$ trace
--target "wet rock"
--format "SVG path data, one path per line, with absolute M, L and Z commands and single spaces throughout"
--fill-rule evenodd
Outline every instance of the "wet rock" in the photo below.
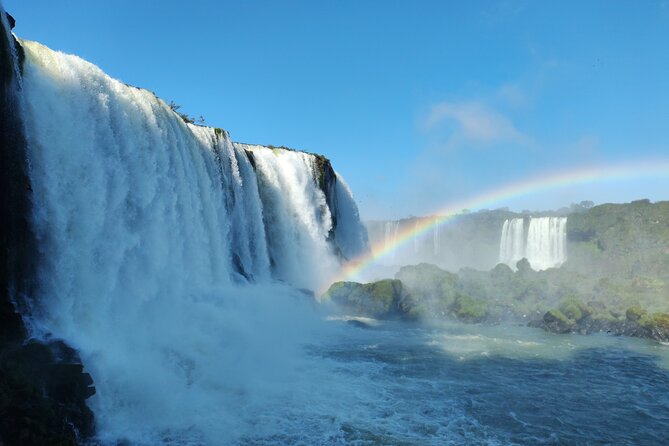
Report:
M 39 342 L 31 341 L 24 345 L 17 343 L 1 345 L 0 354 L 0 444 L 11 445 L 76 445 L 78 440 L 93 435 L 94 416 L 84 401 L 95 393 L 91 376 L 83 371 L 83 364 L 59 362 L 58 354 L 71 359 L 78 359 L 75 351 L 60 342 L 46 344 Z
M 16 22 L 13 16 L 10 14 L 6 12 L 5 13 L 6 17 L 8 21 L 11 30 L 12 29 L 15 27 L 16 23 Z
M 567 333 L 571 331 L 574 325 L 574 323 L 565 316 L 560 310 L 555 309 L 551 310 L 544 314 L 541 326 L 546 330 L 550 332 L 557 333 Z

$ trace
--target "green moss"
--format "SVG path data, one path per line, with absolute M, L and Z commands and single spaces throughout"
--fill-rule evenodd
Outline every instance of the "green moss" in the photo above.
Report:
M 655 313 L 654 316 L 654 321 L 656 326 L 664 330 L 669 330 L 669 313 Z
M 561 302 L 559 309 L 563 315 L 565 315 L 569 320 L 577 321 L 592 314 L 594 312 L 588 306 L 575 296 L 571 296 Z
M 402 317 L 412 309 L 402 304 L 408 302 L 408 297 L 404 291 L 402 284 L 399 280 L 387 279 L 376 282 L 364 284 L 353 282 L 338 282 L 332 285 L 323 296 L 323 300 L 330 300 L 352 312 L 361 315 L 384 318 Z
M 483 320 L 487 314 L 488 310 L 486 302 L 480 299 L 475 299 L 464 295 L 460 295 L 455 300 L 452 309 L 458 319 L 475 322 Z
M 645 314 L 637 321 L 640 326 L 650 330 L 656 330 L 669 331 L 669 313 L 655 313 L 651 314 Z
M 573 323 L 569 318 L 558 309 L 550 309 L 547 314 L 551 317 L 561 322 L 566 325 L 572 325 Z
M 400 281 L 390 279 L 381 280 L 381 281 L 365 284 L 363 286 L 364 291 L 369 294 L 370 298 L 381 301 L 386 302 L 391 302 L 394 296 L 395 292 L 394 285 Z
M 647 311 L 639 306 L 640 305 L 635 305 L 635 306 L 628 308 L 625 313 L 626 317 L 627 320 L 635 322 L 640 320 L 647 315 Z

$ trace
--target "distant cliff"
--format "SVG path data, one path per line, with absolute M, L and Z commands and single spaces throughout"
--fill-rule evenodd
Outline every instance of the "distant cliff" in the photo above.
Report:
M 424 235 L 403 245 L 396 253 L 392 253 L 381 260 L 386 264 L 399 266 L 424 262 L 432 263 L 450 271 L 456 271 L 462 268 L 489 270 L 499 263 L 502 229 L 506 220 L 544 216 L 567 216 L 567 258 L 563 268 L 604 277 L 611 274 L 622 274 L 628 276 L 642 274 L 661 276 L 669 270 L 669 201 L 652 203 L 647 200 L 639 200 L 631 203 L 621 204 L 604 204 L 591 207 L 588 203 L 554 211 L 516 213 L 505 210 L 486 210 L 456 215 L 443 224 L 426 231 Z M 424 217 L 413 217 L 396 221 L 365 221 L 372 246 L 392 245 L 396 235 L 408 231 L 420 224 Z

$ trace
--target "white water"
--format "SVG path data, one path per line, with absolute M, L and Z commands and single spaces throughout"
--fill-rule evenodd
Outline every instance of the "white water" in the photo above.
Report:
M 278 278 L 302 288 L 314 288 L 313 278 L 325 277 L 337 267 L 337 260 L 327 240 L 328 235 L 332 227 L 332 216 L 324 194 L 314 182 L 315 171 L 312 156 L 301 152 L 278 149 L 269 150 L 261 146 L 251 146 L 238 144 L 251 152 L 257 168 L 260 195 L 264 205 L 263 211 L 268 241 L 270 258 Z M 318 261 L 303 261 L 312 258 Z
M 521 218 L 514 218 L 516 219 L 506 220 L 503 225 L 500 246 L 500 262 L 511 266 L 515 268 L 516 263 L 525 256 L 524 220 Z
M 527 231 L 525 232 L 524 219 L 518 218 L 507 220 L 503 223 L 500 245 L 500 262 L 515 268 L 519 259 L 526 258 L 534 270 L 542 270 L 561 266 L 566 260 L 566 229 L 567 217 L 541 217 L 539 218 L 530 218 Z
M 529 225 L 527 237 L 527 257 L 533 269 L 540 270 L 560 266 L 566 259 L 566 217 L 545 217 L 541 218 L 531 218 Z
M 91 400 L 101 440 L 111 442 L 124 438 L 132 444 L 225 444 L 261 430 L 256 418 L 269 416 L 291 397 L 303 374 L 302 344 L 323 329 L 309 299 L 289 286 L 278 284 L 275 278 L 297 287 L 316 288 L 323 277 L 330 277 L 339 264 L 336 250 L 348 256 L 368 248 L 349 189 L 339 180 L 336 192 L 341 209 L 330 209 L 314 178 L 314 158 L 304 153 L 251 147 L 257 175 L 243 146 L 233 144 L 226 133 L 186 124 L 153 94 L 109 78 L 96 67 L 76 57 L 54 52 L 39 44 L 23 41 L 26 54 L 24 85 L 25 117 L 35 204 L 34 222 L 40 247 L 40 293 L 32 322 L 35 335 L 60 337 L 79 350 L 98 390 Z M 334 213 L 339 219 L 333 245 L 327 241 Z
M 399 221 L 387 221 L 384 225 L 384 243 L 385 249 L 395 245 L 396 240 L 399 227 Z M 396 250 L 393 249 L 390 254 L 391 261 L 395 261 L 395 256 Z
M 369 251 L 369 244 L 367 231 L 361 222 L 358 208 L 353 198 L 353 195 L 348 185 L 340 174 L 336 173 L 335 195 L 336 199 L 335 213 L 337 218 L 337 225 L 335 229 L 335 241 L 344 257 L 348 259 L 353 259 L 366 253 Z

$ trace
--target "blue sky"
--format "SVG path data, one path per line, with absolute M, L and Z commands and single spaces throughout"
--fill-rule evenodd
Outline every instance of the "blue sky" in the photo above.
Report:
M 334 2 L 268 1 L 97 1 L 3 0 L 4 7 L 17 18 L 16 35 L 87 59 L 122 81 L 151 90 L 167 101 L 173 100 L 192 116 L 204 115 L 208 124 L 228 129 L 236 141 L 287 146 L 325 154 L 351 185 L 364 218 L 390 218 L 431 213 L 449 203 L 547 172 L 584 166 L 628 163 L 638 160 L 669 160 L 669 1 L 464 1 L 340 1 Z M 619 202 L 638 198 L 669 199 L 669 177 L 638 181 L 563 188 L 498 204 L 516 209 L 551 209 L 583 200 Z

